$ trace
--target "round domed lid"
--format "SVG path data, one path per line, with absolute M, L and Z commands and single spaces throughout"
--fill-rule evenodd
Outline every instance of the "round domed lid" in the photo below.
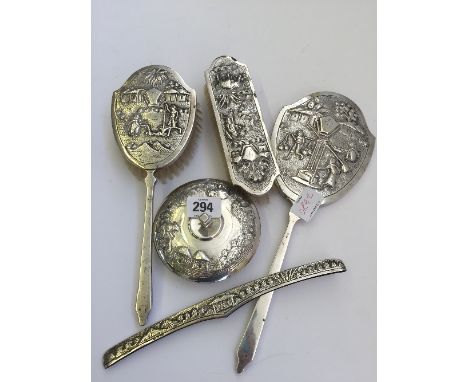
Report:
M 194 281 L 221 281 L 241 269 L 247 264 L 257 249 L 260 236 L 260 220 L 256 207 L 248 196 L 238 187 L 233 186 L 224 181 L 213 179 L 201 179 L 184 184 L 172 192 L 166 199 L 156 215 L 153 226 L 153 242 L 155 250 L 165 264 L 178 275 Z M 196 217 L 189 217 L 187 209 L 187 197 L 214 197 L 220 199 L 220 217 L 212 217 L 208 212 L 200 214 Z

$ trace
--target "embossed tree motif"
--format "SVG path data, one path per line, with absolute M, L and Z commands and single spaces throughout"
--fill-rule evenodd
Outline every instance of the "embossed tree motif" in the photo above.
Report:
M 319 97 L 314 97 L 314 99 L 308 102 L 306 106 L 307 108 L 304 112 L 310 115 L 313 115 L 317 117 L 315 118 L 320 118 L 330 112 L 321 102 Z M 309 113 L 306 112 L 309 111 Z
M 211 77 L 214 85 L 216 96 L 221 107 L 226 108 L 234 104 L 238 104 L 245 96 L 244 82 L 246 78 L 245 72 L 241 68 L 234 64 L 222 65 L 214 69 Z
M 153 87 L 156 87 L 168 81 L 168 77 L 165 70 L 162 68 L 150 68 L 144 76 L 144 78 L 147 84 Z
M 344 117 L 348 122 L 356 123 L 358 120 L 358 116 L 355 110 L 349 103 L 343 102 L 338 102 L 338 100 L 335 104 L 336 115 L 339 119 Z
M 173 221 L 172 221 L 170 213 L 163 213 L 161 227 L 157 235 L 157 239 L 161 241 L 162 245 L 169 253 L 173 251 L 172 245 L 172 241 L 175 237 L 175 234 L 180 231 L 179 226 Z

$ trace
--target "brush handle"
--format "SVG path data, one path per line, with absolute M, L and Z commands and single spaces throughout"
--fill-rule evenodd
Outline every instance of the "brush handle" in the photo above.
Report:
M 136 309 L 138 320 L 140 325 L 145 325 L 149 313 L 152 307 L 152 239 L 153 204 L 154 186 L 157 181 L 153 171 L 149 170 L 145 179 L 146 189 L 146 195 L 145 214 L 143 238 L 142 245 L 140 263 L 138 292 L 136 298 Z

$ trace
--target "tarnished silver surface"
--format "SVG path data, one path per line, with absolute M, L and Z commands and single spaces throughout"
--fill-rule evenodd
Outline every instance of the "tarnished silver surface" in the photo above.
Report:
M 121 88 L 114 92 L 112 100 L 112 120 L 115 138 L 122 152 L 131 163 L 147 172 L 145 181 L 147 190 L 145 210 L 144 231 L 140 264 L 140 271 L 139 284 L 136 301 L 136 308 L 139 324 L 144 325 L 152 304 L 151 255 L 151 232 L 154 184 L 156 183 L 155 170 L 171 163 L 181 154 L 187 143 L 194 123 L 196 104 L 196 98 L 195 91 L 186 85 L 178 73 L 168 67 L 156 65 L 151 65 L 143 68 L 131 75 Z
M 271 187 L 279 172 L 275 159 L 272 153 L 267 133 L 257 98 L 247 66 L 228 56 L 222 56 L 215 59 L 205 74 L 207 86 L 216 119 L 225 156 L 230 176 L 233 183 L 241 187 L 251 194 L 260 195 L 265 194 Z
M 326 259 L 320 261 L 296 267 L 252 281 L 218 294 L 182 310 L 150 326 L 122 341 L 105 352 L 103 359 L 103 364 L 106 369 L 138 350 L 166 336 L 184 328 L 207 320 L 226 317 L 245 304 L 261 295 L 291 284 L 313 278 L 347 271 L 345 265 L 340 259 Z
M 224 279 L 247 264 L 256 251 L 261 233 L 259 216 L 255 206 L 248 196 L 239 188 L 220 180 L 212 179 L 202 179 L 187 183 L 174 190 L 166 199 L 156 215 L 153 226 L 154 236 L 153 242 L 156 251 L 164 263 L 177 274 L 191 280 L 198 281 L 219 281 Z M 187 214 L 187 200 L 188 196 L 211 197 L 219 197 L 221 201 L 221 218 L 211 218 L 208 225 L 204 220 L 203 215 L 198 218 L 189 218 Z
M 112 117 L 114 132 L 119 145 L 127 159 L 137 166 L 145 170 L 155 170 L 171 163 L 180 156 L 188 141 L 194 123 L 196 104 L 196 95 L 194 90 L 189 87 L 178 73 L 166 66 L 154 65 L 143 68 L 132 74 L 120 89 L 114 92 L 112 102 Z
M 342 95 L 330 92 L 318 92 L 306 97 L 291 105 L 284 107 L 277 118 L 272 137 L 273 151 L 276 155 L 281 174 L 276 180 L 285 195 L 292 201 L 296 200 L 306 186 L 316 189 L 324 196 L 323 205 L 336 201 L 357 182 L 365 170 L 373 152 L 375 139 L 368 129 L 363 114 L 354 102 Z M 247 364 L 253 360 L 258 346 L 273 294 L 269 292 L 258 299 L 237 351 L 237 370 L 240 374 Z M 278 272 L 281 268 L 293 228 L 299 218 L 290 210 L 288 225 L 271 265 L 269 273 Z
M 278 184 L 285 195 L 291 200 L 295 200 L 305 186 L 318 190 L 324 197 L 323 205 L 336 201 L 357 182 L 369 163 L 374 147 L 375 137 L 370 133 L 363 115 L 358 106 L 348 98 L 340 94 L 329 92 L 317 92 L 303 98 L 294 104 L 286 106 L 281 110 L 277 118 L 272 135 L 272 146 L 281 174 L 277 179 Z

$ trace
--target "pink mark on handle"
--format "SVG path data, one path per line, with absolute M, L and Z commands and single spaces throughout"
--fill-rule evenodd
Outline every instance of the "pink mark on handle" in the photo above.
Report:
M 315 196 L 311 193 L 306 193 L 301 199 L 299 203 L 299 209 L 302 214 L 305 214 L 308 209 L 308 207 L 312 204 L 313 196 Z

